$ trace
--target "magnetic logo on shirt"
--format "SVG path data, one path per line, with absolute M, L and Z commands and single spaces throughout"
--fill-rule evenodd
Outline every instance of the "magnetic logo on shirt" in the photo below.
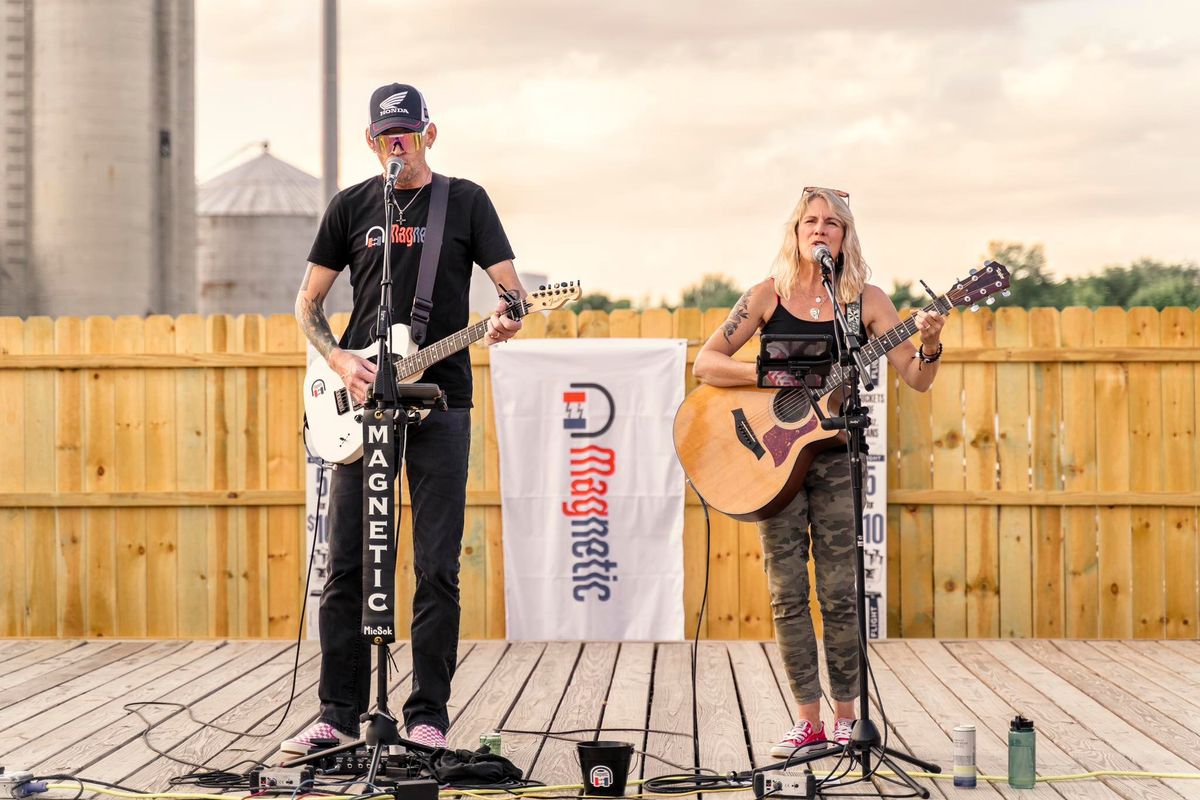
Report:
M 392 225 L 391 244 L 411 247 L 415 244 L 423 243 L 427 228 L 423 227 Z M 368 231 L 366 237 L 366 247 L 371 248 L 383 246 L 384 230 L 382 226 L 373 226 Z

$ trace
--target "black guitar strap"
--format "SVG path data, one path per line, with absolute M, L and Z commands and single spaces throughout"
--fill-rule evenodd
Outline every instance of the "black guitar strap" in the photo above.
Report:
M 419 348 L 426 338 L 428 324 L 433 306 L 432 301 L 447 213 L 449 180 L 446 176 L 435 173 L 432 178 L 430 203 L 410 323 L 410 338 Z

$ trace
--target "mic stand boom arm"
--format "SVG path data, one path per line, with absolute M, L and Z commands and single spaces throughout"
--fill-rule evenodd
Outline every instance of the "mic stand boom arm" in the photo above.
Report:
M 859 334 L 859 330 L 851 330 L 845 315 L 838 302 L 835 289 L 832 280 L 832 271 L 827 265 L 821 265 L 822 283 L 830 299 L 834 315 L 835 328 L 840 328 L 841 336 L 835 335 L 835 340 L 839 346 L 844 346 L 849 353 L 852 365 L 856 367 L 864 387 L 868 391 L 873 391 L 874 385 L 870 377 L 870 372 L 861 352 L 863 343 Z M 849 377 L 851 383 L 855 383 L 853 371 Z

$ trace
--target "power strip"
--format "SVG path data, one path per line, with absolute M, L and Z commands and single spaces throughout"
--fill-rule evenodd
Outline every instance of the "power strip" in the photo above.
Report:
M 4 768 L 0 766 L 0 798 L 24 798 L 34 794 L 46 791 L 46 783 L 42 781 L 34 781 L 32 772 L 25 771 L 5 772 Z

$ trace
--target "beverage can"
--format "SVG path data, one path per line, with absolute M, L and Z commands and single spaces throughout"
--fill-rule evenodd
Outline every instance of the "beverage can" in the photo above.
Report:
M 492 731 L 494 732 L 481 733 L 480 738 L 480 746 L 488 748 L 489 753 L 493 755 L 502 756 L 502 742 L 501 733 Z
M 971 788 L 976 786 L 977 782 L 976 755 L 976 730 L 974 725 L 965 724 L 957 726 L 953 729 L 953 746 L 954 750 L 953 767 L 953 784 L 957 787 Z

